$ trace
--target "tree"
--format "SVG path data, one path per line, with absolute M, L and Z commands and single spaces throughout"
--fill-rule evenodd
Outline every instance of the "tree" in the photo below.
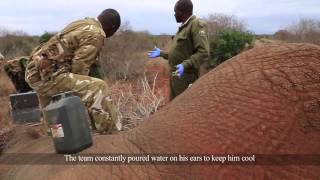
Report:
M 217 14 L 209 14 L 207 18 L 205 18 L 205 19 L 208 24 L 208 29 L 212 39 L 213 36 L 213 38 L 217 36 L 220 32 L 221 31 L 225 29 L 231 29 L 239 31 L 246 31 L 246 26 L 244 22 L 233 15 L 229 15 L 220 13 L 215 13 Z
M 215 67 L 217 66 L 226 60 L 231 58 L 236 55 L 240 53 L 246 49 L 250 48 L 254 39 L 254 35 L 252 33 L 248 32 L 243 32 L 232 29 L 224 29 L 222 30 L 221 30 L 217 37 L 215 41 L 211 41 L 210 46 L 211 61 L 210 62 L 209 67 Z
M 289 31 L 284 29 L 285 30 L 280 30 L 275 33 L 274 36 L 276 39 L 283 40 L 287 40 L 291 38 L 292 38 L 293 35 Z
M 207 22 L 209 31 L 210 41 L 210 48 L 209 69 L 217 66 L 226 60 L 240 53 L 247 48 L 251 47 L 253 40 L 254 42 L 254 37 L 252 33 L 251 33 L 246 30 L 246 26 L 244 22 L 236 17 L 237 16 L 222 14 L 211 14 L 205 19 Z
M 56 34 L 54 33 L 46 32 L 40 36 L 39 39 L 39 43 L 44 43 L 48 41 L 49 41 L 50 38 Z
M 299 21 L 289 26 L 283 30 L 281 30 L 275 33 L 275 38 L 289 42 L 300 42 L 311 43 L 320 45 L 320 22 L 319 20 L 307 19 L 300 19 Z M 286 33 L 283 32 L 286 31 Z

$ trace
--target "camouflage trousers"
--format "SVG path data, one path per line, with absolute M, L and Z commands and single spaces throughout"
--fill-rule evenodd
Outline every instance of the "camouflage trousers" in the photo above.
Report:
M 109 95 L 107 84 L 102 80 L 95 78 L 90 77 L 71 73 L 62 73 L 55 77 L 51 80 L 34 88 L 37 92 L 39 99 L 40 105 L 42 109 L 48 105 L 52 96 L 58 94 L 62 92 L 71 91 L 80 98 L 85 105 L 88 110 L 89 114 L 93 121 L 92 125 L 96 128 L 98 132 L 105 133 L 110 133 L 115 130 L 121 130 L 121 123 L 114 105 L 110 96 Z M 44 116 L 44 123 L 48 119 Z

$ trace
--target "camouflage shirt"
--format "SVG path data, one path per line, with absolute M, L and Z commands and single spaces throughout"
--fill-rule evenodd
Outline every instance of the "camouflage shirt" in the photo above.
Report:
M 99 21 L 94 18 L 85 18 L 85 19 L 76 21 L 70 24 L 60 32 L 51 38 L 48 42 L 41 45 L 34 50 L 31 55 L 31 59 L 27 66 L 26 75 L 26 79 L 33 87 L 42 84 L 39 82 L 45 82 L 62 73 L 69 72 L 82 75 L 89 75 L 90 67 L 95 62 L 106 36 Z
M 18 74 L 16 73 L 24 72 L 25 70 L 26 64 L 29 58 L 28 56 L 23 56 L 19 57 L 16 57 L 12 59 L 6 61 L 4 67 L 4 68 L 7 73 L 9 72 L 13 74 Z
M 4 69 L 9 78 L 10 78 L 16 89 L 18 93 L 26 92 L 32 90 L 26 82 L 25 79 L 25 70 L 27 62 L 29 59 L 29 57 L 27 56 L 23 56 L 21 57 L 16 57 L 12 59 L 6 61 L 4 65 Z
M 208 61 L 209 53 L 209 41 L 207 25 L 204 21 L 199 19 L 194 16 L 193 15 L 190 19 L 181 26 L 175 36 L 174 36 L 172 44 L 170 48 L 169 52 L 161 52 L 161 57 L 168 59 L 171 71 L 175 71 L 175 66 L 182 63 L 185 68 L 185 72 L 197 72 L 201 64 Z

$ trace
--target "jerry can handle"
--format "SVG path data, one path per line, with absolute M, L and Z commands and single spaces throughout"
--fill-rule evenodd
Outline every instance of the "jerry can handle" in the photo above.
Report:
M 74 95 L 73 91 L 68 91 L 66 92 L 65 92 L 58 94 L 52 96 L 52 102 L 55 102 L 60 100 L 64 98 L 70 97 Z

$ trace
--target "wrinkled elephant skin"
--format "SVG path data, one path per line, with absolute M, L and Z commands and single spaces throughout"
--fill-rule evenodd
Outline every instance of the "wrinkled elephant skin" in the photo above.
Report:
M 137 153 L 220 154 L 295 154 L 299 155 L 310 154 L 319 154 L 320 150 L 320 47 L 308 44 L 284 44 L 272 44 L 252 49 L 229 60 L 202 77 L 185 92 L 165 107 L 148 119 L 137 128 L 119 135 L 105 136 L 95 136 L 93 146 L 82 153 L 122 153 L 126 154 Z M 320 179 L 320 166 L 292 164 L 294 165 L 239 166 L 195 165 L 99 165 L 81 165 L 77 166 L 59 165 L 30 165 L 16 166 L 0 165 L 1 177 L 5 179 L 135 179 Z M 41 153 L 54 152 L 50 139 L 44 138 L 34 142 L 30 143 L 23 148 L 14 151 L 28 153 L 28 152 Z

